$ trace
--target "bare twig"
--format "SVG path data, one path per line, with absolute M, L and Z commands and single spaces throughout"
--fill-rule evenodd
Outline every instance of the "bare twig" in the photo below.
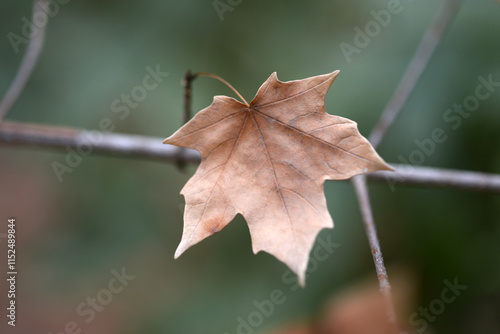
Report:
M 192 90 L 192 83 L 195 78 L 199 75 L 195 74 L 192 74 L 190 70 L 187 71 L 182 82 L 184 88 L 183 111 L 183 124 L 186 124 L 191 118 L 191 112 Z M 180 171 L 185 171 L 186 162 L 181 158 L 185 156 L 183 152 L 187 149 L 182 147 L 177 147 L 177 151 L 178 159 L 174 162 Z
M 462 0 L 445 0 L 438 13 L 430 25 L 415 53 L 401 80 L 371 134 L 369 139 L 373 146 L 377 147 L 390 126 L 400 112 L 419 81 L 437 47 L 440 43 L 445 33 L 450 26 L 460 7 Z M 392 328 L 394 333 L 399 332 L 396 320 L 396 315 L 391 293 L 391 287 L 383 259 L 373 217 L 365 176 L 356 176 L 353 181 L 362 213 L 365 228 L 371 248 L 372 254 L 374 260 L 379 283 L 380 290 L 386 303 L 386 312 L 388 317 L 388 321 Z
M 186 162 L 193 163 L 200 163 L 200 155 L 196 150 L 184 149 L 180 157 L 176 146 L 162 144 L 163 138 L 159 138 L 124 134 L 103 133 L 96 130 L 92 131 L 74 128 L 43 125 L 36 125 L 7 121 L 0 123 L 0 147 L 15 146 L 26 146 L 46 148 L 64 149 L 69 147 L 75 150 L 90 143 L 93 153 L 109 154 L 124 157 L 138 157 L 148 159 L 175 162 L 181 159 Z M 395 172 L 378 171 L 367 176 L 368 180 L 386 182 L 389 187 L 411 185 L 435 187 L 494 193 L 500 194 L 500 175 L 466 171 L 434 168 L 407 165 L 391 164 Z
M 101 153 L 129 157 L 137 157 L 175 162 L 180 160 L 188 162 L 196 162 L 200 161 L 200 156 L 197 151 L 189 149 L 179 151 L 177 146 L 162 144 L 163 138 L 158 138 L 132 135 L 105 133 L 96 130 L 91 131 L 67 127 L 62 127 L 33 124 L 27 124 L 5 121 L 0 123 L 0 146 L 15 145 L 64 149 L 70 148 L 78 151 L 81 147 L 90 148 L 92 153 Z
M 386 306 L 386 311 L 389 322 L 392 328 L 392 333 L 397 333 L 399 332 L 394 304 L 393 303 L 391 291 L 391 287 L 386 269 L 384 263 L 377 234 L 369 197 L 365 176 L 363 175 L 358 175 L 352 179 L 356 192 L 360 206 L 366 232 L 372 253 L 378 278 L 380 290 L 383 296 Z
M 47 23 L 46 25 L 37 26 L 38 32 L 33 34 L 28 46 L 25 54 L 15 78 L 12 83 L 0 105 L 0 121 L 5 116 L 17 100 L 22 92 L 32 73 L 41 52 L 43 45 Z M 33 7 L 33 17 L 32 22 L 35 22 L 35 16 L 38 16 L 37 22 L 41 21 L 44 22 L 48 22 L 47 8 L 48 0 L 35 0 Z
M 393 191 L 395 185 L 412 185 L 453 189 L 482 192 L 496 194 L 500 194 L 500 175 L 449 169 L 444 169 L 406 165 L 391 165 L 395 170 L 395 172 L 378 171 L 367 176 L 369 180 L 386 182 Z
M 410 63 L 377 124 L 374 128 L 369 138 L 370 141 L 374 147 L 378 146 L 386 132 L 397 116 L 405 104 L 420 79 L 437 47 L 456 16 L 459 10 L 462 0 L 445 0 L 438 13 L 427 30 Z
M 184 111 L 183 118 L 184 124 L 188 122 L 191 118 L 191 106 L 192 86 L 192 82 L 197 76 L 197 74 L 192 74 L 190 70 L 188 70 L 185 75 L 184 80 L 183 78 L 182 84 L 184 88 L 184 103 L 183 101 L 184 107 Z

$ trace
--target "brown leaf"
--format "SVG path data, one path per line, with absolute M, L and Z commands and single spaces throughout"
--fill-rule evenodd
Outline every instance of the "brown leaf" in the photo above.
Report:
M 333 221 L 328 212 L 323 191 L 324 180 L 344 180 L 361 173 L 392 169 L 378 155 L 368 141 L 360 135 L 355 122 L 341 117 L 327 114 L 324 107 L 324 97 L 339 71 L 328 74 L 289 82 L 280 82 L 274 72 L 262 86 L 248 106 L 226 96 L 216 96 L 212 104 L 201 111 L 191 120 L 163 143 L 196 149 L 201 153 L 202 161 L 194 176 L 189 180 L 181 192 L 186 201 L 183 236 L 175 254 L 176 259 L 188 248 L 222 229 L 239 213 L 243 215 L 249 225 L 254 253 L 265 251 L 273 255 L 286 264 L 298 275 L 300 283 L 304 284 L 308 257 L 317 235 L 322 228 L 333 228 Z

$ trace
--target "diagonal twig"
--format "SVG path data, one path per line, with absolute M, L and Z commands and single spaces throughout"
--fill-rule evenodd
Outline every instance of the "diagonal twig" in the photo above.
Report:
M 462 0 L 445 0 L 436 16 L 430 25 L 422 39 L 411 61 L 381 116 L 377 124 L 374 128 L 369 138 L 370 141 L 375 148 L 379 145 L 384 135 L 403 107 L 419 81 L 437 47 L 440 43 L 451 24 L 458 13 Z
M 391 292 L 391 287 L 383 259 L 379 241 L 377 234 L 371 206 L 368 191 L 366 184 L 366 180 L 364 175 L 359 175 L 352 179 L 360 206 L 366 232 L 375 264 L 380 290 L 386 305 L 386 314 L 393 333 L 399 333 L 396 314 Z
M 0 104 L 0 122 L 20 96 L 34 69 L 43 47 L 46 28 L 47 24 L 38 27 L 38 32 L 33 35 L 30 41 L 16 76 Z M 37 21 L 48 22 L 47 6 L 50 1 L 44 0 L 35 0 L 33 7 L 33 17 L 32 22 L 35 22 L 35 16 L 39 16 Z
M 436 49 L 457 13 L 463 0 L 445 0 L 438 13 L 431 23 L 402 78 L 371 134 L 369 139 L 373 146 L 377 147 L 390 126 L 400 112 L 413 91 Z M 388 318 L 388 322 L 395 334 L 399 332 L 397 322 L 395 309 L 392 298 L 390 283 L 384 263 L 376 230 L 365 176 L 355 176 L 352 181 L 355 188 L 372 254 L 374 261 L 379 282 L 379 286 L 386 305 L 386 313 Z

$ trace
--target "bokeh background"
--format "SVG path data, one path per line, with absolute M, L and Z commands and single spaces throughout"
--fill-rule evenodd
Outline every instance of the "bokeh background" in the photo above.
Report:
M 331 326 L 329 333 L 359 333 L 351 329 L 360 323 L 376 324 L 382 312 L 377 299 L 374 266 L 353 189 L 349 182 L 326 182 L 324 191 L 336 228 L 322 232 L 318 238 L 339 244 L 330 257 L 311 268 L 305 289 L 291 290 L 294 284 L 281 278 L 288 268 L 268 254 L 252 255 L 248 228 L 240 216 L 224 230 L 197 245 L 174 262 L 173 255 L 181 236 L 183 199 L 179 192 L 197 166 L 190 166 L 182 173 L 173 164 L 91 154 L 59 183 L 51 165 L 55 161 L 64 163 L 66 151 L 0 146 L 0 268 L 6 273 L 7 217 L 17 217 L 18 307 L 17 327 L 6 326 L 5 311 L 7 304 L 5 279 L 0 280 L 1 333 L 121 333 L 260 333 L 279 332 L 312 333 L 309 326 Z M 340 47 L 342 42 L 353 44 L 355 26 L 363 29 L 373 18 L 369 11 L 386 9 L 388 1 L 376 0 L 335 1 L 243 0 L 220 18 L 211 0 L 179 1 L 71 1 L 62 5 L 49 24 L 43 54 L 23 94 L 7 116 L 6 120 L 97 129 L 102 118 L 112 119 L 116 132 L 167 138 L 182 123 L 182 77 L 187 69 L 216 73 L 232 83 L 248 101 L 273 71 L 284 81 L 342 70 L 325 99 L 327 112 L 356 120 L 363 135 L 367 136 L 387 102 L 442 1 L 401 1 L 402 10 L 372 41 L 348 62 Z M 393 192 L 387 184 L 369 185 L 381 243 L 396 294 L 399 321 L 412 333 L 424 328 L 410 320 L 410 315 L 440 299 L 446 280 L 468 286 L 465 290 L 428 323 L 427 333 L 500 333 L 500 200 L 499 196 L 450 190 L 397 187 Z M 385 161 L 398 163 L 416 149 L 414 141 L 428 138 L 435 127 L 443 128 L 449 138 L 425 159 L 424 165 L 500 173 L 500 88 L 454 131 L 442 118 L 446 110 L 475 92 L 479 76 L 500 81 L 500 3 L 490 0 L 467 0 L 407 105 L 378 150 Z M 30 19 L 32 1 L 1 0 L 0 13 L 0 96 L 6 92 L 20 64 L 25 46 L 16 54 L 6 35 L 11 32 L 22 36 L 23 17 Z M 113 101 L 142 83 L 146 67 L 158 67 L 169 74 L 123 121 L 110 109 Z M 77 313 L 80 304 L 105 293 L 115 269 L 135 277 L 90 319 Z M 207 77 L 194 81 L 193 110 L 199 110 L 210 104 L 214 95 L 234 95 L 227 87 Z M 248 320 L 257 309 L 254 302 L 268 300 L 275 289 L 282 291 L 286 300 L 267 315 Z M 241 328 L 239 318 L 259 325 Z

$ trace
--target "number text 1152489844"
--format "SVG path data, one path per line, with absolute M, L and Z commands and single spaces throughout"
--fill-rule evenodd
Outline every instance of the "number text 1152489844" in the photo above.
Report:
M 7 279 L 8 285 L 7 296 L 9 301 L 7 311 L 8 324 L 12 326 L 16 326 L 16 278 L 17 274 L 16 265 L 16 238 L 15 234 L 16 230 L 16 219 L 11 217 L 8 221 L 8 228 L 7 241 L 8 245 L 7 256 Z

